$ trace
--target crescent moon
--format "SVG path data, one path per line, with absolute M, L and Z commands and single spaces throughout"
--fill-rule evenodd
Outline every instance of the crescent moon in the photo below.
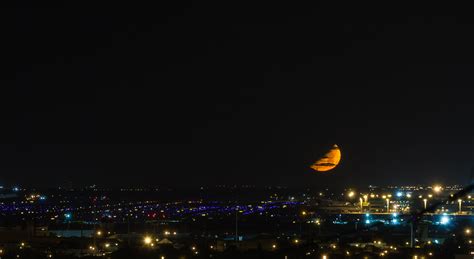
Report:
M 339 163 L 341 159 L 341 152 L 338 146 L 334 145 L 324 156 L 311 165 L 311 168 L 318 172 L 325 172 L 334 169 Z

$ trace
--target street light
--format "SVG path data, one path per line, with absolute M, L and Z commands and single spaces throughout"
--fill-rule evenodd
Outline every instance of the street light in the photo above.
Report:
M 470 228 L 466 228 L 465 231 L 465 232 L 466 235 L 470 235 L 471 233 L 471 229 Z
M 462 199 L 458 199 L 459 211 L 460 214 L 462 211 Z
M 149 236 L 145 236 L 143 242 L 144 240 L 145 245 L 151 245 L 152 241 L 152 238 Z
M 355 193 L 354 191 L 350 191 L 348 194 L 349 199 L 350 198 L 354 197 Z

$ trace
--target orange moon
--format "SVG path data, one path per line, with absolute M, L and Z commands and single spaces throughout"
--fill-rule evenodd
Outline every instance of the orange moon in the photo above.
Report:
M 319 172 L 325 172 L 334 169 L 339 163 L 341 159 L 341 152 L 338 146 L 334 145 L 324 156 L 311 165 L 311 168 Z

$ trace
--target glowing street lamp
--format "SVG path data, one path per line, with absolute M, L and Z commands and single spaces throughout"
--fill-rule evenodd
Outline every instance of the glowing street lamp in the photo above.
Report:
M 143 239 L 145 245 L 151 245 L 152 243 L 152 238 L 149 236 L 144 237 L 144 241 Z
M 448 224 L 450 220 L 448 216 L 447 215 L 443 215 L 441 218 L 440 223 L 442 225 L 446 225 Z M 438 243 L 436 239 L 435 242 L 436 243 Z
M 438 193 L 442 191 L 442 187 L 439 185 L 437 185 L 432 188 L 434 192 Z
M 351 191 L 348 193 L 348 197 L 351 198 L 355 196 L 355 192 L 353 191 Z

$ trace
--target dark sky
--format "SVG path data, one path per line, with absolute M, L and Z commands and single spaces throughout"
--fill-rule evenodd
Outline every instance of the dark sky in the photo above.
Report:
M 144 184 L 151 185 L 186 186 L 222 184 L 290 185 L 294 186 L 432 183 L 439 182 L 466 183 L 474 160 L 473 90 L 474 26 L 471 18 L 438 16 L 415 16 L 383 7 L 354 6 L 302 5 L 254 5 L 193 2 L 175 6 L 108 3 L 97 1 L 68 1 L 51 3 L 32 1 L 10 9 L 6 17 L 10 25 L 3 32 L 5 59 L 10 77 L 2 79 L 5 91 L 1 96 L 2 141 L 0 145 L 0 182 L 47 186 L 69 183 L 120 186 Z M 341 166 L 329 174 L 316 174 L 308 166 L 335 143 L 341 147 L 343 155 Z

